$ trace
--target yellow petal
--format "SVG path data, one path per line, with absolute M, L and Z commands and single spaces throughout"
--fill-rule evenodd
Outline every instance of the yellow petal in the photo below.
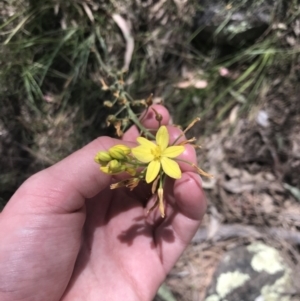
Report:
M 101 166 L 100 169 L 101 171 L 107 174 L 111 174 L 111 172 L 108 166 Z
M 148 165 L 146 175 L 146 181 L 147 183 L 151 183 L 157 176 L 159 172 L 161 164 L 160 163 L 158 160 L 154 160 Z
M 139 146 L 132 149 L 132 154 L 133 154 L 135 158 L 144 163 L 147 163 L 153 160 L 154 158 L 153 154 L 151 153 L 151 149 L 147 148 L 143 146 Z
M 147 139 L 143 137 L 138 137 L 137 140 L 138 143 L 143 146 L 149 148 L 154 148 L 157 146 L 151 141 L 150 141 Z
M 178 163 L 173 160 L 166 157 L 162 157 L 161 160 L 162 167 L 164 172 L 170 177 L 176 179 L 180 179 L 181 177 L 181 171 L 179 167 Z
M 165 126 L 161 126 L 158 131 L 156 135 L 156 138 L 157 146 L 158 144 L 163 152 L 167 147 L 169 143 L 169 136 L 167 128 Z
M 165 156 L 170 158 L 174 158 L 180 155 L 185 150 L 184 146 L 171 146 L 167 148 L 163 151 L 162 156 Z

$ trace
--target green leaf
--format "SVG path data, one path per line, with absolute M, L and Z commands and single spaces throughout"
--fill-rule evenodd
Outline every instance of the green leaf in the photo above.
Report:
M 286 183 L 283 184 L 283 185 L 285 189 L 287 189 L 299 202 L 300 200 L 300 190 L 296 187 L 290 185 Z
M 176 299 L 169 288 L 168 288 L 166 284 L 162 284 L 159 289 L 157 293 L 158 297 L 164 301 L 177 301 Z

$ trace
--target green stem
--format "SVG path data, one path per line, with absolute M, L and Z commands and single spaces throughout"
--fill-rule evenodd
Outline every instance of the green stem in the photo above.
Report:
M 125 105 L 130 118 L 135 124 L 142 132 L 146 133 L 147 136 L 155 140 L 155 136 L 149 132 L 149 130 L 144 127 L 141 123 L 140 121 L 132 110 L 129 103 L 130 102 L 126 102 Z
M 121 107 L 119 111 L 115 114 L 116 118 L 125 108 L 126 110 L 126 106 L 122 106 L 124 107 Z
M 160 172 L 160 186 L 158 187 L 163 188 L 164 184 L 163 173 L 161 169 Z
M 148 165 L 144 163 L 129 162 L 126 162 L 126 163 L 131 165 L 135 167 L 145 167 Z
M 92 46 L 93 53 L 95 54 L 96 58 L 98 61 L 98 63 L 101 67 L 106 73 L 108 75 L 112 77 L 116 80 L 117 80 L 116 76 L 111 72 L 109 70 L 105 64 L 104 63 L 100 55 L 94 46 L 93 48 Z

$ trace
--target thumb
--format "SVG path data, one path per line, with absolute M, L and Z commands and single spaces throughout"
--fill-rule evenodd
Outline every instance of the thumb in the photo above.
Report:
M 98 166 L 93 159 L 99 150 L 107 150 L 121 141 L 107 137 L 100 137 L 56 164 L 32 176 L 26 181 L 22 185 L 13 196 L 4 209 L 2 215 L 11 210 L 15 213 L 59 213 L 65 213 L 74 212 L 83 207 L 86 199 L 91 198 L 97 194 L 110 184 L 111 176 L 100 172 Z

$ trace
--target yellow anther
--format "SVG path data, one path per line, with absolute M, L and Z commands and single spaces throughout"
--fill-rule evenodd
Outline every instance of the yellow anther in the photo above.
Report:
M 154 148 L 151 150 L 151 152 L 153 155 L 155 159 L 159 159 L 161 156 L 162 152 L 160 146 L 158 146 Z

